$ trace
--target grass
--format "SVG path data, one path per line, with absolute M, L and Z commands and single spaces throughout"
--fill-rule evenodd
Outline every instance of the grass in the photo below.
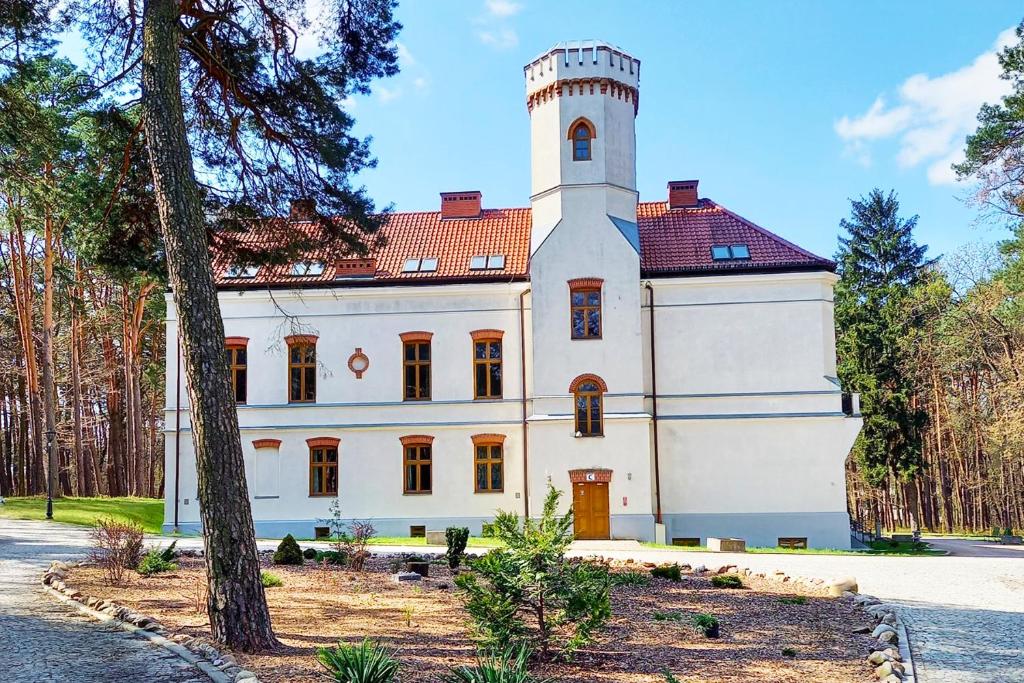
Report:
M 927 547 L 916 549 L 913 543 L 900 543 L 893 547 L 886 541 L 872 542 L 872 548 L 854 550 L 827 548 L 812 548 L 802 549 L 779 547 L 747 547 L 746 552 L 750 554 L 783 554 L 816 555 L 857 556 L 872 555 L 915 556 L 945 555 L 945 552 Z M 645 542 L 642 546 L 659 549 L 688 552 L 709 552 L 705 546 L 677 546 Z
M 784 597 L 779 599 L 780 604 L 793 605 L 803 605 L 807 603 L 807 598 L 804 596 L 796 596 L 792 597 Z
M 156 534 L 161 533 L 164 513 L 164 501 L 160 499 L 128 498 L 80 498 L 68 497 L 53 499 L 54 521 L 86 526 L 93 526 L 97 519 L 106 517 L 124 521 L 133 521 L 141 524 L 147 533 Z M 7 498 L 5 504 L 0 506 L 0 517 L 9 519 L 44 520 L 46 509 L 46 497 L 32 497 Z

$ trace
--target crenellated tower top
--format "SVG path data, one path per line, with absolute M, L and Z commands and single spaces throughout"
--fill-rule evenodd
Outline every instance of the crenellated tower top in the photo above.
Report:
M 598 40 L 562 41 L 537 57 L 524 67 L 527 105 L 529 110 L 556 97 L 599 94 L 633 103 L 634 116 L 638 110 L 640 61 L 614 45 Z

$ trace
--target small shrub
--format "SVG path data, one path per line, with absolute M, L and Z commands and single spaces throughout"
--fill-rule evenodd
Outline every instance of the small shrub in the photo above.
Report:
M 667 669 L 663 669 L 662 671 L 665 678 L 665 683 L 679 683 L 678 679 Z
M 400 666 L 392 651 L 377 642 L 372 642 L 365 638 L 360 645 L 351 645 L 339 642 L 336 648 L 317 648 L 316 653 L 317 660 L 328 670 L 335 680 L 344 683 L 390 683 L 395 681 Z
M 90 532 L 91 547 L 88 557 L 102 568 L 108 585 L 122 585 L 125 569 L 136 568 L 140 565 L 143 555 L 144 532 L 142 526 L 133 522 L 123 522 L 107 518 L 97 519 L 96 525 Z
M 160 556 L 162 561 L 169 563 L 173 562 L 177 558 L 178 554 L 176 550 L 176 544 L 177 540 L 173 540 L 167 548 L 161 551 Z
M 514 649 L 514 647 L 497 654 L 492 654 L 479 658 L 475 666 L 471 667 L 464 666 L 452 670 L 451 674 L 441 679 L 447 683 L 545 683 L 553 679 L 545 679 L 541 681 L 532 677 L 528 671 L 530 652 L 525 648 Z
M 796 596 L 792 597 L 788 597 L 780 598 L 779 601 L 780 603 L 790 605 L 803 605 L 807 603 L 807 598 L 803 596 Z
M 612 586 L 647 586 L 650 582 L 650 577 L 642 572 L 634 570 L 624 572 L 611 574 L 610 578 Z
M 656 621 L 683 621 L 683 615 L 678 612 L 663 612 L 657 611 L 652 614 L 652 618 Z
M 719 588 L 726 588 L 730 589 L 737 588 L 742 588 L 743 584 L 741 579 L 738 575 L 732 574 L 725 574 L 721 575 L 715 575 L 711 577 L 711 582 L 714 587 Z
M 681 569 L 677 563 L 673 563 L 672 565 L 664 565 L 652 568 L 650 572 L 653 577 L 667 579 L 676 582 L 681 581 Z
M 283 581 L 279 576 L 267 571 L 261 571 L 261 583 L 266 588 L 283 586 Z
M 1006 536 L 1013 536 L 1014 534 L 1013 529 L 1010 527 L 1005 527 L 1003 535 Z
M 163 572 L 178 570 L 178 565 L 168 560 L 164 560 L 165 552 L 159 549 L 154 549 L 145 555 L 138 565 L 137 570 L 142 575 L 149 576 Z
M 316 548 L 309 547 L 304 549 L 302 553 L 304 559 L 308 560 L 312 560 L 316 559 L 318 552 Z
M 273 556 L 273 563 L 276 565 L 302 565 L 304 561 L 301 549 L 292 535 L 288 534 L 282 540 Z
M 781 653 L 784 657 L 791 658 L 795 657 L 797 653 L 795 649 L 788 647 L 782 649 Z
M 348 559 L 347 555 L 343 552 L 340 553 L 333 550 L 327 551 L 316 551 L 314 555 L 315 561 L 319 564 L 327 564 L 339 566 L 347 565 Z
M 450 569 L 457 569 L 461 563 L 467 546 L 469 535 L 469 529 L 464 527 L 448 527 L 445 534 L 447 546 L 446 558 Z
M 493 538 L 495 535 L 495 525 L 492 523 L 483 523 L 482 525 L 481 538 Z
M 718 619 L 711 614 L 703 613 L 698 613 L 691 616 L 691 621 L 696 631 L 708 638 L 717 638 L 719 635 L 720 627 Z

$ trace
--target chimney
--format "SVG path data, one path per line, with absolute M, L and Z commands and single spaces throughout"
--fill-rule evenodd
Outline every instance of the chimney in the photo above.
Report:
M 441 192 L 441 219 L 449 219 L 479 218 L 482 213 L 481 203 L 482 195 L 480 191 L 468 191 L 464 192 Z
M 668 205 L 669 209 L 696 207 L 698 204 L 698 180 L 689 180 L 685 181 L 672 181 L 668 182 Z
M 311 198 L 294 199 L 290 205 L 290 213 L 289 220 L 294 221 L 312 221 L 316 213 L 316 200 Z

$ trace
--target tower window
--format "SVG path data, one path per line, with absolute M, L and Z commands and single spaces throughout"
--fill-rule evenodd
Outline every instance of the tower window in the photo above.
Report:
M 592 141 L 596 136 L 595 130 L 592 124 L 585 119 L 581 118 L 576 120 L 570 127 L 568 136 L 572 145 L 573 161 L 584 161 L 591 160 L 592 156 Z
M 598 278 L 579 278 L 568 281 L 570 292 L 570 330 L 572 339 L 600 339 L 602 335 L 602 280 Z

